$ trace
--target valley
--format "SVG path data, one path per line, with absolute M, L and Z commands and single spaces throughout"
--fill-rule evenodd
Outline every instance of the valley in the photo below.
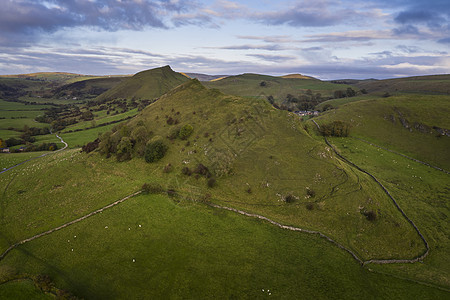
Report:
M 448 75 L 373 81 L 325 81 L 298 74 L 277 77 L 257 74 L 245 74 L 225 77 L 178 73 L 166 66 L 128 76 L 94 77 L 71 74 L 53 73 L 0 78 L 0 138 L 5 152 L 0 155 L 0 298 L 35 299 L 190 298 L 303 298 L 355 298 L 446 299 L 450 291 L 449 237 L 450 147 L 450 97 L 448 93 Z M 318 116 L 299 117 L 295 111 L 319 111 Z

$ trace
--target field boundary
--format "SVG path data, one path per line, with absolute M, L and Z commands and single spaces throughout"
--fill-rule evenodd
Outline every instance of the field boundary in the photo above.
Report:
M 403 216 L 412 226 L 415 230 L 423 242 L 425 246 L 426 250 L 423 254 L 412 259 L 374 259 L 363 262 L 363 266 L 370 263 L 382 264 L 405 263 L 415 263 L 421 261 L 428 256 L 430 249 L 429 245 L 425 238 L 415 224 L 406 214 L 400 207 L 397 202 L 394 198 L 379 180 L 373 175 L 367 171 L 358 166 L 346 158 L 338 152 L 334 146 L 330 143 L 326 137 L 323 137 L 326 143 L 335 153 L 341 159 L 348 164 L 354 167 L 360 171 L 370 176 L 382 189 L 392 201 L 395 206 Z M 314 120 L 312 120 L 319 130 L 320 130 L 319 124 Z
M 1 171 L 0 170 L 0 174 L 4 173 L 10 170 L 23 164 L 32 160 L 36 159 L 52 154 L 65 150 L 68 146 L 68 144 L 57 134 L 55 134 L 58 139 L 60 139 L 61 143 L 65 144 L 64 145 L 64 147 L 62 148 L 51 152 L 45 153 L 39 156 L 33 157 L 10 167 Z M 3 155 L 7 155 L 9 154 L 5 154 Z
M 446 170 L 436 166 L 430 164 L 419 160 L 408 156 L 398 152 L 379 145 L 373 143 L 363 139 L 356 137 L 351 137 L 354 139 L 361 141 L 370 145 L 381 149 L 392 153 L 396 154 L 413 161 L 430 167 L 443 172 L 447 174 L 450 174 L 450 172 Z
M 27 243 L 41 237 L 52 233 L 59 230 L 67 227 L 71 225 L 79 222 L 99 213 L 103 212 L 105 210 L 115 206 L 129 199 L 142 193 L 142 191 L 138 191 L 103 207 L 81 217 L 54 228 L 31 237 L 18 242 L 12 245 L 0 255 L 0 261 L 3 260 L 6 255 L 12 250 L 20 245 Z

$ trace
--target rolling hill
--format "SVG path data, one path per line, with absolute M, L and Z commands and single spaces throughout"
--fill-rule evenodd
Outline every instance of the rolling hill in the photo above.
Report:
M 243 75 L 231 76 L 222 79 L 202 83 L 209 88 L 215 88 L 227 94 L 245 97 L 257 97 L 265 99 L 271 95 L 279 106 L 291 95 L 297 98 L 314 95 L 317 98 L 326 99 L 333 96 L 334 90 L 344 90 L 351 86 L 331 83 L 323 81 L 310 77 L 305 78 L 302 74 L 301 77 L 297 74 L 280 77 L 256 74 L 241 74 Z
M 97 97 L 96 100 L 100 102 L 108 100 L 119 99 L 135 100 L 144 99 L 151 100 L 160 96 L 177 86 L 189 80 L 187 77 L 179 73 L 175 72 L 168 65 L 163 67 L 144 71 L 138 73 L 122 82 L 118 85 Z
M 126 79 L 96 98 L 101 104 L 90 106 L 96 114 L 94 121 L 127 120 L 108 127 L 95 142 L 100 127 L 63 134 L 74 139 L 93 141 L 90 150 L 69 149 L 34 160 L 0 175 L 0 255 L 13 244 L 66 224 L 71 225 L 16 246 L 0 262 L 0 296 L 36 294 L 32 284 L 48 294 L 71 296 L 68 292 L 85 299 L 143 298 L 258 298 L 271 296 L 281 298 L 401 298 L 445 299 L 450 285 L 448 254 L 450 243 L 447 223 L 449 175 L 383 148 L 388 148 L 443 167 L 448 165 L 448 136 L 437 134 L 448 127 L 448 96 L 411 95 L 382 98 L 371 95 L 336 100 L 336 107 L 312 119 L 321 125 L 343 120 L 352 125 L 349 137 L 329 137 L 327 144 L 312 121 L 302 121 L 296 114 L 277 109 L 266 100 L 267 94 L 284 98 L 286 93 L 303 94 L 309 91 L 328 93 L 347 86 L 313 79 L 285 78 L 253 74 L 246 74 L 203 83 L 174 72 L 167 66 L 142 72 Z M 100 106 L 124 108 L 134 100 L 159 98 L 145 107 L 109 115 Z M 93 121 L 87 121 L 66 129 L 82 129 Z M 429 255 L 412 264 L 425 253 Z M 425 237 L 419 236 L 416 224 Z
M 371 93 L 388 93 L 392 94 L 399 93 L 411 93 L 434 94 L 439 94 L 450 95 L 450 75 L 433 75 L 431 76 L 418 76 L 412 77 L 381 80 L 363 80 L 353 84 L 361 89 L 365 89 Z

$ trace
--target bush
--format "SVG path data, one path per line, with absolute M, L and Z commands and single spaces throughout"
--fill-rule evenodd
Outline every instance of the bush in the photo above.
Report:
M 88 142 L 86 145 L 82 146 L 82 152 L 90 153 L 91 152 L 98 148 L 100 143 L 100 139 L 98 137 L 96 140 L 92 142 Z
M 307 188 L 307 192 L 306 190 L 307 196 L 309 196 L 309 198 L 311 198 L 315 197 L 316 194 L 314 190 Z
M 288 203 L 293 203 L 296 199 L 294 195 L 290 193 L 288 194 L 284 197 L 285 202 Z
M 308 210 L 313 210 L 314 208 L 314 203 L 308 203 L 307 202 L 306 207 Z
M 167 137 L 168 139 L 172 140 L 176 139 L 179 135 L 180 131 L 180 128 L 178 127 L 174 127 L 176 128 L 172 128 L 169 133 Z
M 178 137 L 183 140 L 185 140 L 190 137 L 193 132 L 194 128 L 189 124 L 185 124 L 180 130 L 178 134 Z
M 133 148 L 133 144 L 130 138 L 128 137 L 122 137 L 118 145 L 117 144 L 116 152 L 117 160 L 120 161 L 125 161 L 131 159 L 131 153 Z
M 150 141 L 147 145 L 145 151 L 145 158 L 146 162 L 150 162 L 149 163 L 158 161 L 159 160 L 164 157 L 165 153 L 167 152 L 168 148 L 161 140 L 156 140 L 154 141 Z
M 186 167 L 186 166 L 182 168 L 182 174 L 189 176 L 193 175 L 192 174 L 192 171 L 188 168 L 190 167 Z
M 209 178 L 211 175 L 211 174 L 208 168 L 202 164 L 201 163 L 197 165 L 193 172 L 195 173 Z
M 320 126 L 320 133 L 324 136 L 346 137 L 349 135 L 351 125 L 343 121 L 332 121 L 334 122 L 328 124 L 324 124 Z
M 144 194 L 156 194 L 164 192 L 164 190 L 160 184 L 156 183 L 146 183 L 142 186 L 142 190 Z
M 166 165 L 163 170 L 164 173 L 168 173 L 172 171 L 172 166 L 170 163 Z
M 369 211 L 365 211 L 362 213 L 366 216 L 367 220 L 371 221 L 375 221 L 377 219 L 377 215 L 375 211 L 371 210 Z
M 207 186 L 210 188 L 213 188 L 216 184 L 216 179 L 214 178 L 209 178 L 207 182 Z

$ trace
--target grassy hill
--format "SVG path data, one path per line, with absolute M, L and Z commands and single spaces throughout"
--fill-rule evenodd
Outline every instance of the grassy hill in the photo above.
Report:
M 450 95 L 450 75 L 433 75 L 431 76 L 421 76 L 402 78 L 379 80 L 368 80 L 360 81 L 354 85 L 361 89 L 365 89 L 371 93 L 388 93 L 392 94 L 399 93 L 411 93 L 434 94 L 441 94 Z
M 304 123 L 295 114 L 276 109 L 264 98 L 250 95 L 262 88 L 289 87 L 300 90 L 299 80 L 305 86 L 321 88 L 337 86 L 312 79 L 290 79 L 248 74 L 237 77 L 223 88 L 231 89 L 234 82 L 247 97 L 223 94 L 164 67 L 139 73 L 116 86 L 116 97 L 131 100 L 115 104 L 120 108 L 140 95 L 147 100 L 155 90 L 163 92 L 169 85 L 158 86 L 164 76 L 173 85 L 183 76 L 183 82 L 143 109 L 132 119 L 114 126 L 100 137 L 99 149 L 88 154 L 72 149 L 37 159 L 0 175 L 0 254 L 12 244 L 81 217 L 139 190 L 145 182 L 153 188 L 149 195 L 139 195 L 76 224 L 19 246 L 0 261 L 0 295 L 35 294 L 29 283 L 47 274 L 54 285 L 83 298 L 257 298 L 273 296 L 280 298 L 402 298 L 445 299 L 448 295 L 449 280 L 447 219 L 448 211 L 448 179 L 446 174 L 351 138 L 330 139 L 339 151 L 380 178 L 425 235 L 433 250 L 423 263 L 361 266 L 349 253 L 315 234 L 283 229 L 259 218 L 245 216 L 210 206 L 216 204 L 260 215 L 282 224 L 320 232 L 353 252 L 361 259 L 411 259 L 424 253 L 425 247 L 417 233 L 373 179 L 338 158 L 309 121 Z M 391 134 L 396 151 L 415 140 L 419 146 L 428 142 L 438 149 L 445 149 L 444 136 L 435 143 L 420 139 L 417 131 L 438 126 L 448 128 L 446 96 L 416 97 L 362 98 L 350 103 L 339 103 L 339 108 L 327 112 L 315 119 L 322 124 L 336 120 L 345 120 L 354 125 L 351 134 L 387 146 Z M 69 144 L 96 137 L 98 127 L 61 135 L 73 138 Z M 147 163 L 148 151 L 156 141 L 167 149 L 161 159 Z M 101 110 L 96 111 L 98 123 L 136 113 L 137 108 L 112 116 Z M 66 130 L 85 129 L 90 120 L 69 126 Z M 418 146 L 409 155 L 429 155 Z M 404 128 L 405 120 L 413 127 Z
M 73 82 L 54 89 L 53 92 L 55 98 L 68 98 L 87 99 L 94 98 L 116 86 L 128 78 L 124 77 L 114 76 L 116 77 L 109 77 L 90 79 Z
M 323 231 L 350 247 L 365 258 L 404 256 L 412 257 L 423 250 L 415 235 L 392 206 L 385 195 L 365 176 L 343 166 L 323 143 L 317 141 L 308 135 L 297 116 L 276 109 L 264 100 L 228 96 L 216 90 L 207 90 L 198 81 L 194 80 L 168 93 L 142 111 L 136 118 L 120 126 L 105 139 L 108 149 L 119 149 L 124 142 L 135 139 L 133 148 L 126 151 L 134 154 L 141 152 L 146 140 L 158 138 L 168 147 L 167 155 L 159 162 L 152 165 L 164 184 L 176 181 L 187 183 L 179 186 L 180 192 L 189 196 L 194 185 L 196 197 L 201 199 L 207 195 L 218 202 L 265 215 L 284 223 Z M 218 187 L 213 189 L 207 187 L 208 180 L 201 176 L 184 176 L 186 168 L 194 172 L 199 163 L 206 166 L 218 183 Z M 366 220 L 359 207 L 370 209 L 380 206 L 385 216 L 383 221 L 372 223 Z M 357 236 L 360 230 L 375 233 L 388 232 L 392 233 L 380 240 Z M 415 240 L 415 246 L 405 252 L 400 241 L 392 248 L 392 240 L 401 236 L 405 237 L 405 244 Z M 185 126 L 192 126 L 193 132 L 189 139 L 181 139 L 176 136 Z M 332 225 L 343 222 L 345 231 Z M 400 222 L 394 231 L 389 225 L 393 222 Z M 166 174 L 162 171 L 168 164 L 172 171 Z M 137 137 L 140 132 L 148 133 L 145 139 Z
M 97 97 L 97 101 L 102 101 L 122 98 L 127 99 L 146 99 L 151 100 L 160 96 L 177 86 L 189 80 L 187 77 L 174 71 L 168 66 L 163 67 L 149 70 L 138 73 L 124 81 L 110 90 Z
M 450 121 L 448 117 L 450 113 L 450 96 L 426 95 L 403 95 L 386 98 L 364 97 L 357 101 L 341 105 L 337 109 L 325 112 L 317 119 L 318 123 L 339 120 L 346 121 L 352 125 L 352 135 L 375 143 L 450 171 L 450 164 L 448 159 L 450 146 L 450 139 L 449 135 Z
M 287 74 L 289 75 L 280 76 L 283 78 L 288 78 L 305 79 L 315 79 L 315 78 L 308 76 L 300 74 Z
M 282 105 L 290 95 L 299 99 L 302 97 L 311 97 L 313 94 L 315 98 L 320 99 L 319 102 L 326 98 L 333 97 L 334 90 L 344 90 L 351 86 L 326 82 L 310 77 L 299 77 L 297 74 L 279 77 L 255 74 L 242 74 L 244 75 L 231 76 L 218 80 L 202 83 L 209 88 L 215 88 L 227 94 L 246 97 L 257 97 L 265 99 L 271 95 L 278 105 Z

